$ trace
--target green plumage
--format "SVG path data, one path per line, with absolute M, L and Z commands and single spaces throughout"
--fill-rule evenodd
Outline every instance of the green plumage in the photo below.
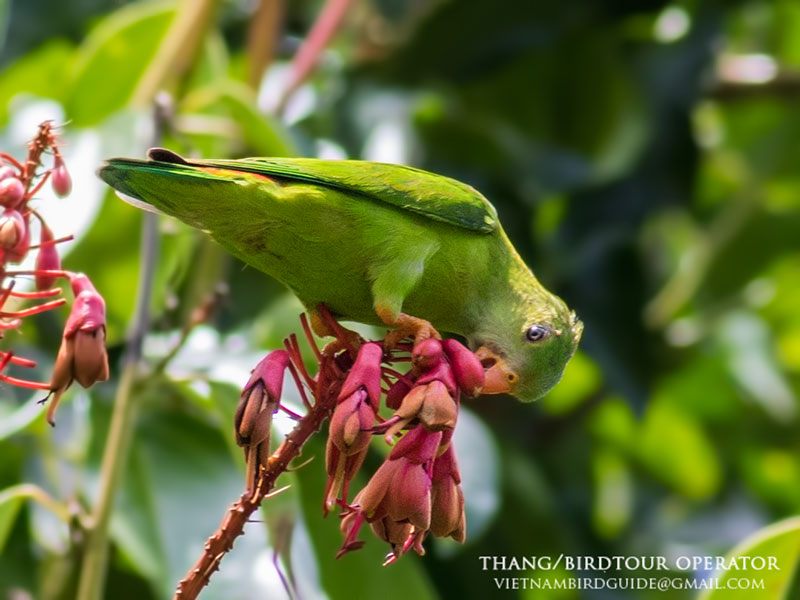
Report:
M 520 376 L 514 394 L 525 400 L 540 396 L 557 381 L 580 336 L 579 324 L 561 300 L 543 288 L 517 255 L 499 224 L 493 207 L 475 189 L 454 180 L 411 168 L 358 161 L 327 161 L 308 159 L 185 160 L 167 151 L 151 150 L 151 161 L 113 159 L 100 169 L 100 177 L 118 191 L 203 230 L 241 260 L 285 283 L 311 311 L 323 301 L 333 313 L 345 319 L 381 325 L 375 309 L 382 306 L 396 316 L 401 312 L 430 321 L 437 329 L 465 336 L 473 347 L 487 346 L 501 353 Z M 526 330 L 535 322 L 557 332 L 535 345 L 525 339 Z

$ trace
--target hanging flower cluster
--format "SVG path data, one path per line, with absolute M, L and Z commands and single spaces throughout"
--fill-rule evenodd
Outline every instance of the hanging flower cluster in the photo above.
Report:
M 19 329 L 24 318 L 63 306 L 68 300 L 61 297 L 62 289 L 54 286 L 59 278 L 68 279 L 74 298 L 50 382 L 40 382 L 14 377 L 3 372 L 10 363 L 29 368 L 37 365 L 34 361 L 14 355 L 11 350 L 0 352 L 0 381 L 23 387 L 49 391 L 43 402 L 52 397 L 47 416 L 48 422 L 53 426 L 55 409 L 63 392 L 76 380 L 84 387 L 109 378 L 108 364 L 105 346 L 105 303 L 87 276 L 62 270 L 57 244 L 72 238 L 56 239 L 44 219 L 31 205 L 38 191 L 49 181 L 58 197 L 67 196 L 71 190 L 71 178 L 59 149 L 55 128 L 50 121 L 40 124 L 38 133 L 28 145 L 28 155 L 22 163 L 7 153 L 0 153 L 0 313 L 0 337 L 6 337 L 8 332 Z M 11 270 L 8 265 L 22 262 L 32 250 L 36 252 L 35 269 L 31 271 Z M 34 280 L 35 291 L 15 291 L 18 279 L 31 276 Z M 32 245 L 31 224 L 34 219 L 39 223 L 39 244 Z M 43 299 L 47 301 L 32 306 L 8 308 L 7 304 Z M 48 167 L 43 166 L 43 157 L 52 155 L 52 164 Z
M 374 533 L 392 547 L 385 564 L 389 564 L 411 549 L 423 555 L 422 542 L 429 533 L 437 537 L 450 537 L 462 543 L 465 538 L 464 498 L 452 438 L 458 417 L 461 394 L 477 396 L 484 384 L 484 369 L 476 356 L 457 341 L 428 338 L 412 346 L 401 344 L 397 352 L 387 352 L 379 341 L 362 343 L 353 361 L 346 350 L 337 355 L 334 369 L 339 375 L 339 389 L 331 416 L 326 451 L 327 486 L 323 506 L 324 514 L 338 506 L 341 510 L 341 530 L 345 539 L 338 556 L 363 546 L 358 537 L 362 525 L 368 524 Z M 298 385 L 307 408 L 312 409 L 303 390 L 303 380 L 312 393 L 336 377 L 322 372 L 315 380 L 305 372 L 296 342 L 293 338 L 285 350 L 272 351 L 257 367 L 243 391 L 235 419 L 236 439 L 244 448 L 248 466 L 248 486 L 252 491 L 258 484 L 259 470 L 267 467 L 269 459 L 269 431 L 272 415 L 281 408 L 280 397 L 284 372 L 289 369 Z M 380 435 L 392 447 L 386 459 L 352 501 L 348 501 L 349 486 L 362 466 L 374 435 Z M 412 368 L 404 375 L 391 368 L 392 362 L 409 361 Z M 385 420 L 380 415 L 382 397 L 387 409 L 395 412 Z

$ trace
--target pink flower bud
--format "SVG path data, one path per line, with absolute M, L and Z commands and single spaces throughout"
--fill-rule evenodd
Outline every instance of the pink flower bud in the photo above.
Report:
M 398 556 L 402 553 L 403 547 L 406 541 L 413 533 L 413 524 L 406 522 L 399 522 L 395 521 L 389 517 L 385 517 L 382 519 L 376 520 L 370 524 L 372 530 L 376 536 L 390 544 L 392 546 L 394 554 Z
M 484 371 L 483 367 L 475 354 L 456 340 L 452 339 L 447 339 L 442 342 L 444 351 L 449 360 L 457 383 L 463 393 L 470 397 L 478 396 L 484 384 Z
M 0 218 L 0 247 L 7 250 L 15 247 L 23 237 L 26 228 L 24 220 L 22 216 L 18 211 L 9 209 L 4 212 Z
M 396 422 L 386 431 L 385 436 L 387 443 L 391 443 L 392 437 L 416 418 L 429 431 L 440 431 L 455 428 L 458 412 L 458 406 L 444 384 L 438 379 L 427 384 L 415 386 L 404 398 L 394 416 Z
M 329 431 L 329 437 L 336 446 L 346 455 L 360 452 L 368 446 L 372 437 L 371 429 L 375 420 L 375 412 L 369 402 L 367 392 L 362 388 L 338 404 L 331 419 Z
M 425 397 L 416 415 L 422 425 L 429 431 L 440 431 L 446 429 L 451 429 L 455 427 L 458 411 L 458 407 L 443 383 L 437 380 L 425 386 Z
M 281 396 L 284 373 L 289 363 L 289 357 L 287 352 L 283 350 L 277 350 L 268 354 L 254 369 L 248 382 L 243 389 L 234 418 L 236 440 L 238 445 L 243 446 L 256 445 L 268 440 L 272 414 L 277 410 Z
M 246 483 L 249 490 L 255 489 L 261 467 L 268 464 L 270 453 L 270 432 L 273 414 L 279 409 L 284 373 L 289 364 L 289 354 L 283 350 L 277 350 L 270 353 L 253 369 L 250 379 L 243 389 L 234 417 L 234 431 L 237 444 L 244 448 L 246 464 Z
M 36 271 L 54 271 L 61 270 L 61 266 L 59 254 L 53 241 L 54 237 L 52 232 L 46 225 L 42 224 L 40 240 L 40 245 L 37 256 L 35 267 Z M 36 273 L 35 278 L 35 285 L 38 290 L 44 290 L 52 288 L 56 281 L 57 277 L 53 275 Z
M 74 336 L 74 376 L 78 383 L 86 389 L 98 381 L 106 381 L 109 377 L 109 370 L 105 344 L 105 327 L 92 330 L 78 330 Z
M 412 354 L 412 359 L 414 366 L 421 370 L 428 370 L 439 364 L 442 360 L 443 356 L 442 351 L 442 343 L 438 340 L 434 338 L 429 338 L 417 344 L 414 348 Z
M 30 244 L 30 237 L 28 224 L 19 211 L 11 209 L 7 209 L 0 217 L 0 245 L 6 252 L 5 257 L 8 262 L 20 262 L 27 254 Z
M 376 416 L 365 386 L 359 386 L 351 395 L 341 400 L 334 411 L 330 422 L 328 443 L 326 449 L 326 462 L 328 478 L 324 507 L 325 513 L 332 508 L 338 495 L 342 490 L 342 500 L 346 502 L 348 485 L 362 464 L 372 437 L 372 429 Z
M 407 380 L 408 379 L 398 379 L 391 387 L 386 395 L 385 402 L 386 405 L 389 409 L 396 410 L 400 407 L 402 402 L 405 397 L 411 390 L 411 386 Z
M 430 495 L 431 479 L 425 465 L 415 464 L 406 459 L 402 458 L 397 460 L 400 465 L 390 483 L 386 497 L 386 506 L 387 516 L 395 521 L 407 521 L 423 531 L 429 529 L 431 514 L 431 499 Z
M 69 337 L 79 330 L 90 331 L 101 329 L 105 330 L 106 321 L 105 310 L 105 302 L 86 275 L 82 274 L 75 274 L 70 277 L 71 284 L 75 299 L 65 327 L 64 337 Z
M 339 395 L 339 401 L 350 396 L 361 386 L 365 388 L 374 410 L 378 410 L 380 404 L 381 386 L 381 369 L 380 364 L 383 357 L 383 350 L 380 344 L 371 342 L 362 345 L 358 352 L 357 358 L 350 372 L 343 385 Z
M 17 177 L 11 176 L 0 180 L 0 204 L 8 208 L 16 208 L 20 203 L 24 197 L 25 191 L 23 184 Z
M 455 541 L 463 542 L 465 537 L 464 496 L 460 484 L 460 477 L 452 445 L 450 445 L 441 456 L 436 459 L 433 466 L 431 494 L 432 508 L 430 528 L 434 536 L 441 537 L 452 537 Z
M 253 371 L 248 383 L 244 386 L 244 391 L 249 390 L 253 386 L 259 384 L 263 385 L 266 391 L 274 401 L 279 401 L 282 394 L 282 389 L 284 374 L 289 364 L 289 356 L 287 352 L 283 350 L 276 350 L 271 352 L 263 359 L 258 364 Z
M 452 368 L 447 360 L 441 360 L 429 370 L 418 377 L 415 383 L 417 385 L 422 385 L 430 383 L 434 381 L 440 381 L 454 398 L 456 398 L 458 390 Z
M 55 165 L 51 175 L 52 186 L 54 191 L 58 196 L 62 198 L 70 194 L 71 188 L 71 178 L 64 162 L 60 155 L 57 155 L 55 159 Z
M 442 436 L 442 432 L 428 432 L 422 426 L 416 427 L 405 434 L 392 450 L 389 455 L 390 459 L 404 458 L 416 464 L 422 464 L 432 460 L 436 455 Z
M 401 466 L 399 462 L 394 460 L 386 459 L 380 466 L 370 479 L 366 486 L 356 495 L 354 502 L 369 520 L 382 518 L 387 513 L 383 502 L 392 480 L 396 475 L 398 470 Z
M 65 328 L 50 383 L 52 398 L 47 415 L 48 422 L 54 426 L 54 414 L 60 397 L 75 379 L 85 388 L 98 381 L 106 381 L 109 376 L 108 360 L 105 345 L 105 302 L 85 275 L 79 274 L 70 277 L 75 298 Z

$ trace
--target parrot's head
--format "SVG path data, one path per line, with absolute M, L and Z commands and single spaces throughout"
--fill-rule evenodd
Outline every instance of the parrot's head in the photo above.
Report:
M 545 395 L 560 379 L 566 365 L 578 346 L 583 330 L 583 324 L 560 298 L 543 290 L 544 294 L 505 315 L 503 326 L 492 328 L 492 332 L 473 340 L 477 355 L 486 370 L 483 394 L 508 393 L 525 402 L 531 402 Z

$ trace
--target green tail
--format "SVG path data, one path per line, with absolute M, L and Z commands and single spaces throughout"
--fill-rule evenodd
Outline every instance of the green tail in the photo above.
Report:
M 217 200 L 210 206 L 221 204 L 224 198 L 236 197 L 236 194 L 227 194 L 236 190 L 236 182 L 230 175 L 209 173 L 199 167 L 182 162 L 168 162 L 157 160 L 141 160 L 120 158 L 107 161 L 98 171 L 98 176 L 105 182 L 119 192 L 123 200 L 145 210 L 167 214 L 178 218 L 193 226 L 203 229 L 207 228 L 207 220 L 204 216 L 209 207 L 208 202 L 197 202 L 201 198 Z

